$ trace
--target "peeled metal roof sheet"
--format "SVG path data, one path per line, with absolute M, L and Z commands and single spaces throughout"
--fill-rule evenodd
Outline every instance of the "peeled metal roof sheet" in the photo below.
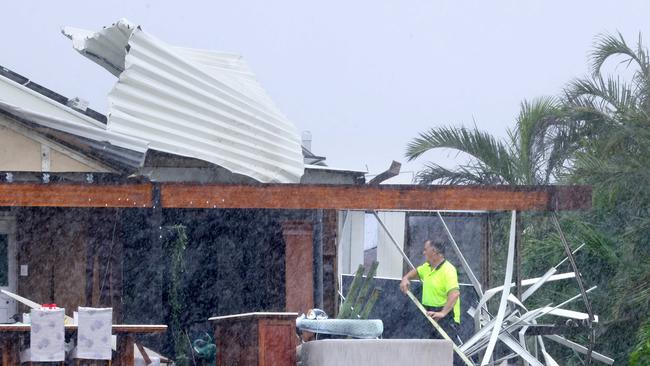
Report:
M 297 130 L 275 106 L 240 56 L 223 53 L 174 47 L 167 45 L 125 20 L 121 20 L 112 26 L 93 32 L 66 27 L 62 32 L 72 40 L 75 49 L 120 78 L 109 94 L 109 105 L 107 129 L 111 132 L 146 140 L 150 148 L 179 155 L 197 158 L 219 165 L 235 173 L 246 175 L 263 182 L 297 183 L 304 172 L 302 151 Z

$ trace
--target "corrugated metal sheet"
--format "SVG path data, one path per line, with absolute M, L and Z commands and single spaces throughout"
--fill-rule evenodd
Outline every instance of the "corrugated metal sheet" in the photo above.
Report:
M 67 27 L 62 32 L 72 39 L 75 49 L 120 78 L 109 94 L 108 131 L 147 140 L 151 149 L 201 159 L 219 165 L 235 173 L 246 175 L 263 182 L 299 182 L 304 170 L 300 139 L 295 128 L 276 107 L 257 81 L 249 68 L 238 55 L 173 47 L 154 38 L 126 20 L 121 20 L 112 26 L 95 33 Z

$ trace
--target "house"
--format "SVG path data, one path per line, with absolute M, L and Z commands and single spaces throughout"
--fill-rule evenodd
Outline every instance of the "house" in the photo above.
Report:
M 307 310 L 315 305 L 333 310 L 335 294 L 335 213 L 331 211 L 297 210 L 164 210 L 144 204 L 150 208 L 3 207 L 0 218 L 0 245 L 5 251 L 0 268 L 4 287 L 42 303 L 54 302 L 70 311 L 79 306 L 90 305 L 112 306 L 116 322 L 165 323 L 166 282 L 165 260 L 166 226 L 184 225 L 190 237 L 185 255 L 188 265 L 184 277 L 188 318 L 183 322 L 204 327 L 208 316 L 251 311 Z M 261 180 L 296 180 L 303 184 L 364 184 L 364 173 L 328 168 L 320 157 L 298 144 L 300 174 L 293 178 L 289 166 L 291 152 L 265 154 L 261 135 L 292 142 L 285 129 L 271 133 L 251 127 L 250 141 L 233 141 L 227 150 L 222 147 L 229 138 L 243 140 L 245 132 L 220 126 L 224 132 L 213 144 L 217 154 L 204 148 L 202 136 L 176 130 L 170 137 L 156 136 L 155 127 L 129 135 L 121 132 L 111 118 L 119 114 L 122 121 L 129 102 L 113 103 L 124 110 L 112 110 L 108 117 L 89 108 L 77 98 L 67 98 L 9 69 L 0 67 L 0 181 L 14 187 L 35 184 L 41 187 L 51 184 L 115 185 L 123 187 L 164 182 L 239 184 L 254 184 Z M 271 110 L 271 103 L 250 80 L 244 89 L 254 91 L 250 104 L 259 114 L 261 105 Z M 9 299 L 6 308 L 0 308 L 0 323 L 21 310 Z M 235 62 L 233 55 L 210 55 L 221 61 Z M 266 112 L 269 119 L 279 120 L 279 112 Z M 269 163 L 278 158 L 277 170 Z M 141 97 L 151 91 L 143 87 Z M 281 150 L 289 150 L 286 146 L 274 146 Z M 268 145 L 279 145 L 268 138 Z
M 330 168 L 302 142 L 286 119 L 275 107 L 238 56 L 170 47 L 125 20 L 98 32 L 65 28 L 76 49 L 118 77 L 115 88 L 109 93 L 110 108 L 106 116 L 88 108 L 82 100 L 64 97 L 13 71 L 0 67 L 0 277 L 1 285 L 41 303 L 56 303 L 70 311 L 81 305 L 112 306 L 116 323 L 169 323 L 171 297 L 183 304 L 180 323 L 193 333 L 207 329 L 206 319 L 210 316 L 259 311 L 303 311 L 316 306 L 335 314 L 337 297 L 340 238 L 344 236 L 343 212 L 368 210 L 507 209 L 570 209 L 587 206 L 589 191 L 581 188 L 507 187 L 372 187 L 365 185 L 364 173 Z M 171 274 L 169 256 L 175 249 L 179 224 L 188 235 L 183 271 Z M 0 322 L 23 310 L 10 301 L 0 305 Z M 181 291 L 173 294 L 168 285 L 177 274 Z M 391 271 L 399 271 L 400 265 L 393 263 Z
M 92 140 L 92 135 L 83 130 L 83 123 L 106 124 L 106 117 L 88 108 L 81 110 L 70 100 L 6 68 L 0 68 L 0 75 L 0 170 L 2 174 L 2 181 L 11 183 L 26 182 L 82 182 L 88 184 L 106 182 L 143 182 L 242 183 L 256 182 L 252 178 L 232 173 L 223 167 L 205 161 L 150 149 L 144 152 L 117 146 L 108 141 Z M 79 268 L 74 274 L 76 283 L 85 283 L 87 275 L 96 282 L 80 286 L 86 289 L 70 296 L 70 300 L 64 300 L 51 286 L 69 287 L 62 279 L 68 277 L 68 272 L 57 275 L 58 269 L 29 266 L 28 256 L 43 254 L 35 250 L 31 251 L 25 246 L 30 244 L 26 233 L 35 231 L 24 224 L 45 220 L 37 213 L 27 213 L 14 209 L 14 215 L 22 225 L 11 224 L 19 235 L 10 241 L 13 247 L 18 240 L 23 243 L 17 253 L 23 266 L 23 272 L 32 273 L 17 279 L 11 289 L 51 302 L 53 294 L 61 304 L 70 304 L 70 308 L 81 304 L 106 303 L 98 300 L 97 289 L 107 290 L 103 284 L 99 284 L 96 279 L 102 271 L 108 271 L 92 256 L 82 258 L 85 251 L 81 232 L 95 231 L 98 236 L 104 235 L 101 223 L 113 222 L 116 226 L 116 213 L 94 212 L 90 216 L 98 216 L 96 221 L 91 217 L 85 217 L 75 233 L 75 223 L 67 215 L 78 217 L 79 212 L 70 213 L 58 212 L 46 224 L 48 230 L 57 227 L 62 242 L 73 243 L 63 246 L 67 249 L 60 254 L 72 267 L 61 268 L 67 272 L 72 268 Z M 322 165 L 307 164 L 302 180 L 306 183 L 329 183 L 348 184 L 363 183 L 363 173 L 359 172 L 330 169 L 323 164 L 324 157 L 318 157 L 302 146 L 305 162 L 317 162 Z M 33 275 L 47 273 L 50 280 L 38 286 L 29 282 Z M 56 123 L 69 123 L 65 131 L 56 128 Z M 56 247 L 60 238 L 54 236 L 50 246 Z M 17 262 L 9 264 L 12 269 L 17 268 Z

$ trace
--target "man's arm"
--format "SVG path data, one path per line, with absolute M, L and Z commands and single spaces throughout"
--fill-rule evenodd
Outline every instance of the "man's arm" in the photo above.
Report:
M 410 280 L 413 280 L 419 278 L 419 277 L 418 273 L 416 269 L 413 269 L 407 273 L 402 279 L 400 285 L 400 290 L 404 293 L 406 293 L 410 288 Z
M 454 289 L 448 292 L 447 301 L 442 310 L 438 312 L 427 312 L 434 320 L 439 320 L 443 318 L 453 309 L 455 304 L 459 297 L 460 293 L 458 289 Z

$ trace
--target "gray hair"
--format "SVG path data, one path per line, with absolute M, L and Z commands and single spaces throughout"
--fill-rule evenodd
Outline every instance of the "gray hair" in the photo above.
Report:
M 425 245 L 427 242 L 433 248 L 444 256 L 446 256 L 446 246 L 444 242 L 440 240 L 428 239 L 424 241 Z

